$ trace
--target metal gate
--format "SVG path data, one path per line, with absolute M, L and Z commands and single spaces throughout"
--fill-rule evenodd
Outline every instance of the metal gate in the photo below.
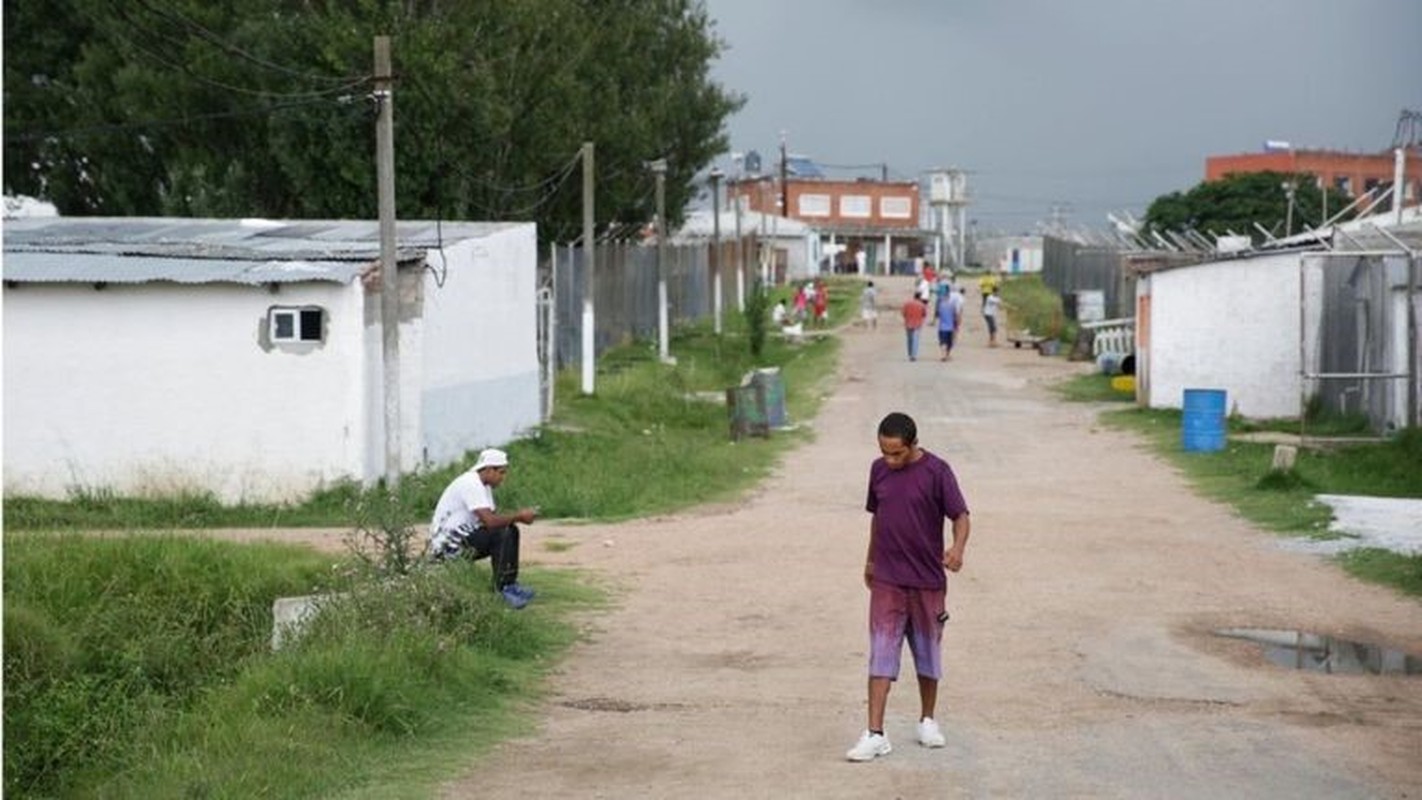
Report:
M 1417 257 L 1408 252 L 1390 251 L 1305 253 L 1300 260 L 1300 426 L 1305 436 L 1310 407 L 1343 416 L 1365 416 L 1372 435 L 1387 436 L 1400 428 L 1419 425 L 1418 392 L 1419 371 Z

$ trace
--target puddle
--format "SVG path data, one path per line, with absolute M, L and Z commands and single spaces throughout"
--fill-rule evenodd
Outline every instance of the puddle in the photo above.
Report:
M 1247 640 L 1262 645 L 1267 660 L 1280 667 L 1335 674 L 1422 675 L 1422 659 L 1402 651 L 1384 648 L 1373 644 L 1357 642 L 1292 630 L 1241 628 L 1228 628 L 1215 631 L 1216 635 Z

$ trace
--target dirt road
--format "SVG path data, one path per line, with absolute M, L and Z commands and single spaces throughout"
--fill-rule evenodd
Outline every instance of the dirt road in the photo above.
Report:
M 1319 558 L 1285 551 L 1226 509 L 1194 496 L 1171 467 L 1145 451 L 1131 436 L 1096 425 L 1094 408 L 1055 400 L 1042 386 L 1081 367 L 1009 347 L 989 350 L 976 312 L 953 361 L 906 360 L 896 314 L 886 311 L 877 332 L 848 330 L 840 377 L 813 426 L 813 441 L 793 451 L 764 489 L 743 503 L 620 525 L 531 528 L 530 560 L 593 569 L 621 588 L 618 606 L 599 619 L 562 668 L 536 734 L 504 744 L 441 792 L 447 798 L 927 798 L 931 797 L 1394 798 L 1422 796 L 1422 679 L 1330 676 L 1272 667 L 1250 643 L 1211 636 L 1222 625 L 1306 629 L 1422 652 L 1422 604 L 1353 580 Z M 868 519 L 862 508 L 876 422 L 891 409 L 916 417 L 924 445 L 954 464 L 972 510 L 973 532 L 963 572 L 950 579 L 951 620 L 945 639 L 946 676 L 939 713 L 949 744 L 941 750 L 920 749 L 913 736 L 916 701 L 911 680 L 900 681 L 890 698 L 887 731 L 897 749 L 872 764 L 848 764 L 842 757 L 864 726 L 867 594 L 860 581 Z M 890 280 L 881 302 L 887 307 L 907 296 L 908 283 Z M 544 551 L 542 536 L 576 543 L 566 553 Z

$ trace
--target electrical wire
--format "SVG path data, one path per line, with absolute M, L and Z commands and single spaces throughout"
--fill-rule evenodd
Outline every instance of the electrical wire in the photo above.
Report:
M 199 74 L 186 63 L 176 62 L 154 50 L 152 44 L 161 46 L 162 42 L 150 42 L 156 36 L 170 44 L 185 44 L 186 42 L 148 29 L 132 18 L 118 0 L 114 0 L 110 4 L 119 18 L 140 34 L 145 35 L 150 41 L 142 44 L 134 37 L 127 36 L 113 29 L 108 30 L 108 34 L 118 41 L 170 70 L 184 75 L 197 82 L 230 92 L 267 98 L 290 99 L 322 97 L 345 93 L 371 80 L 371 76 L 367 75 L 347 78 L 337 85 L 317 90 L 294 92 L 275 92 L 239 86 Z
M 290 68 L 262 58 L 244 49 L 233 44 L 199 23 L 177 12 L 160 8 L 147 0 L 138 0 L 139 4 L 154 14 L 174 22 L 187 29 L 202 39 L 229 53 L 258 66 L 293 77 L 315 82 L 327 82 L 346 85 L 353 80 L 364 76 L 341 76 L 323 75 Z
M 181 117 L 95 125 L 45 131 L 22 131 L 5 134 L 5 138 L 12 142 L 27 142 L 51 139 L 65 139 L 86 135 L 148 130 L 167 127 L 178 127 L 218 119 L 236 119 L 268 115 L 287 110 L 325 103 L 336 102 L 329 98 L 310 98 L 305 100 L 282 103 L 248 109 L 189 115 Z

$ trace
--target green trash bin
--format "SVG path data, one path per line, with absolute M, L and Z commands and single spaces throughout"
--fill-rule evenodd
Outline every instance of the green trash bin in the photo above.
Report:
M 770 437 L 770 426 L 767 418 L 764 385 L 752 382 L 744 385 L 727 388 L 726 393 L 731 439 L 735 441 L 751 436 Z
M 762 387 L 766 420 L 770 428 L 785 428 L 788 423 L 785 386 L 779 368 L 756 369 L 750 381 Z

